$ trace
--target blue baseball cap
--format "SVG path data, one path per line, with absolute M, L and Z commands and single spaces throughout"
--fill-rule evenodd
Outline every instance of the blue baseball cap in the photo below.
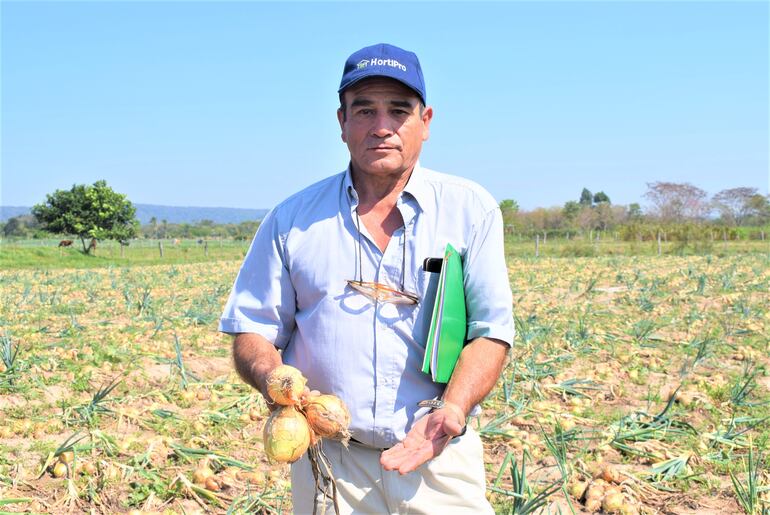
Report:
M 363 48 L 351 54 L 346 61 L 338 93 L 341 94 L 349 87 L 366 78 L 380 76 L 394 79 L 404 84 L 416 92 L 424 104 L 426 104 L 425 84 L 418 57 L 413 53 L 392 45 L 382 43 Z

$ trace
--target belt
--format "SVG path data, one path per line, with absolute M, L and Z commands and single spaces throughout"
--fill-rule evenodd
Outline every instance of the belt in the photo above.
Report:
M 391 448 L 384 448 L 371 446 L 351 437 L 349 441 L 357 445 L 373 450 L 377 450 L 383 452 L 388 450 Z M 467 423 L 463 428 L 462 432 L 451 439 L 460 437 L 466 434 L 467 428 Z
M 349 441 L 359 446 L 361 446 L 372 450 L 376 450 L 382 452 L 389 450 L 391 448 L 386 448 L 376 447 L 366 444 L 356 439 L 351 437 Z

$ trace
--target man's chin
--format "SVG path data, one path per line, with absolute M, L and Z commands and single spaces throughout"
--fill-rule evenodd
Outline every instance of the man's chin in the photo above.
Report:
M 354 168 L 359 169 L 365 173 L 373 175 L 389 175 L 400 174 L 405 171 L 404 163 L 400 160 L 397 161 L 384 159 L 370 161 L 363 163 L 354 163 Z

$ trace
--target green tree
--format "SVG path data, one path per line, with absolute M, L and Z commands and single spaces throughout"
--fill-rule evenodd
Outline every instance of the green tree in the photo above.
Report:
M 588 207 L 592 206 L 593 202 L 593 196 L 591 192 L 587 188 L 583 188 L 579 201 L 580 205 Z
M 519 206 L 516 200 L 510 199 L 505 199 L 500 202 L 499 206 L 501 210 L 504 226 L 511 227 L 515 224 L 516 216 L 519 211 Z
M 2 232 L 6 237 L 29 237 L 39 228 L 33 216 L 29 215 L 21 215 L 19 216 L 10 218 L 3 227 Z
M 632 221 L 638 221 L 642 219 L 642 210 L 640 204 L 636 203 L 631 203 L 628 207 L 628 219 Z
M 138 228 L 138 222 L 135 217 L 135 208 L 125 195 L 117 193 L 110 188 L 105 181 L 101 180 L 91 185 L 75 185 L 69 190 L 58 190 L 48 195 L 44 203 L 36 205 L 32 208 L 32 213 L 45 230 L 49 232 L 74 235 L 80 238 L 85 253 L 89 254 L 92 246 L 86 244 L 86 240 L 114 239 L 122 242 L 135 236 Z
M 576 220 L 581 209 L 581 205 L 575 201 L 567 201 L 564 205 L 562 209 L 562 215 L 569 226 L 573 226 L 575 221 Z
M 157 218 L 153 216 L 150 220 L 149 223 L 151 231 L 151 236 L 154 238 L 158 238 L 158 223 Z
M 596 204 L 605 203 L 610 204 L 610 198 L 602 191 L 600 191 L 593 195 L 593 200 L 594 204 Z
M 770 195 L 764 196 L 760 194 L 756 194 L 749 199 L 747 203 L 749 210 L 749 214 L 748 221 L 749 221 L 757 225 L 762 225 L 768 223 L 770 220 Z

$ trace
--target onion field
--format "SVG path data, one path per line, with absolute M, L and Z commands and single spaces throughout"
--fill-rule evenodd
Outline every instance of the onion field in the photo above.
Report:
M 613 255 L 578 257 L 510 255 L 509 266 L 518 338 L 499 384 L 482 405 L 482 415 L 469 421 L 484 439 L 489 499 L 499 513 L 768 514 L 770 503 L 770 256 L 765 252 L 703 256 Z M 291 513 L 288 466 L 267 463 L 260 432 L 268 411 L 261 399 L 239 380 L 231 365 L 229 337 L 216 333 L 218 317 L 240 264 L 241 248 L 229 260 L 171 264 L 102 266 L 98 268 L 15 268 L 0 273 L 0 513 Z

